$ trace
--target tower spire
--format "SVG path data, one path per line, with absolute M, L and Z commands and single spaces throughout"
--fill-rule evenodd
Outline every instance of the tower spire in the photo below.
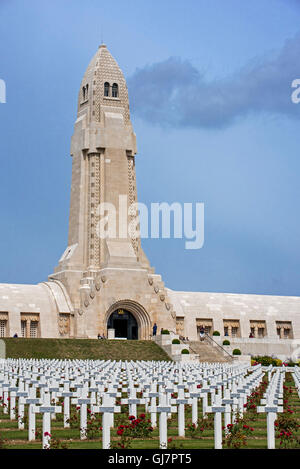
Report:
M 78 112 L 71 144 L 72 166 L 72 178 L 68 246 L 50 279 L 59 281 L 65 286 L 75 310 L 75 333 L 77 337 L 95 337 L 99 330 L 105 331 L 111 324 L 108 320 L 118 309 L 123 308 L 135 316 L 139 326 L 129 323 L 128 338 L 132 337 L 149 338 L 151 325 L 150 317 L 147 310 L 153 312 L 155 322 L 160 316 L 160 324 L 166 328 L 172 320 L 175 329 L 174 321 L 164 288 L 163 282 L 155 275 L 157 285 L 153 285 L 153 271 L 142 248 L 138 226 L 136 178 L 135 166 L 136 138 L 130 118 L 128 91 L 123 73 L 105 45 L 101 44 L 85 72 L 78 95 Z

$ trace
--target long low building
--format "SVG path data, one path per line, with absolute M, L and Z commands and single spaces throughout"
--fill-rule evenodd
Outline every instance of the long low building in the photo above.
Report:
M 211 335 L 215 331 L 220 332 L 220 339 L 214 336 L 214 340 L 221 341 L 228 338 L 233 348 L 240 348 L 244 354 L 276 356 L 280 358 L 290 358 L 300 346 L 300 297 L 244 294 L 216 293 L 204 292 L 180 292 L 167 290 L 176 310 L 176 333 L 192 340 L 198 340 L 200 328 L 204 327 L 206 332 Z
M 0 337 L 12 337 L 16 334 L 20 337 L 36 338 L 39 337 L 51 338 L 63 336 L 69 337 L 73 335 L 70 327 L 73 308 L 67 292 L 62 284 L 54 282 L 46 282 L 36 285 L 8 284 L 0 284 Z

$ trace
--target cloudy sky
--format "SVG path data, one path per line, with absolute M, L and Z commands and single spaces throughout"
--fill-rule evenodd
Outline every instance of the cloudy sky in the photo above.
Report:
M 138 197 L 141 202 L 203 202 L 205 206 L 205 242 L 202 250 L 185 250 L 185 240 L 175 239 L 144 240 L 143 245 L 151 263 L 169 288 L 180 290 L 289 295 L 300 295 L 300 249 L 299 185 L 300 106 L 291 102 L 292 81 L 300 77 L 300 0 L 185 0 L 117 0 L 110 2 L 98 0 L 0 0 L 0 79 L 6 80 L 7 104 L 0 104 L 0 212 L 1 216 L 0 255 L 0 282 L 35 283 L 47 279 L 67 245 L 69 203 L 71 176 L 70 140 L 76 115 L 77 94 L 82 76 L 102 39 L 118 62 L 128 82 L 132 118 L 138 141 L 137 169 Z

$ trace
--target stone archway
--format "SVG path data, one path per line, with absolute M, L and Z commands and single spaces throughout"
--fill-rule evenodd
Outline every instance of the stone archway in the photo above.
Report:
M 133 314 L 123 308 L 119 308 L 112 313 L 108 318 L 107 329 L 114 329 L 115 333 L 115 338 L 119 338 L 131 340 L 138 340 L 138 324 Z
M 110 318 L 112 314 L 121 309 L 128 312 L 132 314 L 137 323 L 138 327 L 138 331 L 137 338 L 140 340 L 149 340 L 151 336 L 151 321 L 149 315 L 143 306 L 136 302 L 132 300 L 124 299 L 126 300 L 120 300 L 111 305 L 106 313 L 105 320 L 106 328 Z

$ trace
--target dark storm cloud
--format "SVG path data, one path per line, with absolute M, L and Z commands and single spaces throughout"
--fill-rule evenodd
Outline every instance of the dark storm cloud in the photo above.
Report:
M 285 115 L 300 120 L 300 106 L 293 103 L 291 99 L 292 90 L 291 85 L 293 80 L 300 77 L 300 32 L 292 39 L 287 40 L 282 49 L 276 55 L 264 57 L 251 62 L 238 72 L 227 78 L 212 81 L 208 81 L 203 73 L 196 69 L 189 61 L 171 57 L 165 61 L 153 64 L 137 70 L 128 80 L 128 84 L 133 112 L 148 122 L 168 125 L 178 127 L 192 127 L 219 128 L 227 126 L 239 119 L 251 114 L 265 113 Z

